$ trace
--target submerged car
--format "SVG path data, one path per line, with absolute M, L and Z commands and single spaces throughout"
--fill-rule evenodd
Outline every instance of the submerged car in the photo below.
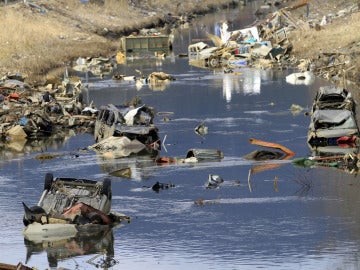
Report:
M 153 109 L 147 106 L 143 105 L 136 108 L 128 107 L 117 107 L 111 104 L 106 106 L 102 106 L 99 111 L 95 124 L 95 128 L 94 135 L 96 144 L 112 137 L 123 137 L 128 139 L 130 145 L 134 143 L 134 142 L 142 144 L 147 152 L 152 153 L 161 149 L 161 144 L 158 132 L 158 128 L 153 123 L 154 116 Z M 123 145 L 118 146 L 122 148 L 127 148 L 127 143 L 122 141 Z M 116 148 L 116 144 L 111 147 Z
M 351 146 L 356 145 L 359 137 L 359 131 L 355 115 L 355 103 L 350 94 L 346 89 L 343 89 L 332 86 L 328 86 L 324 87 L 321 87 L 317 93 L 312 106 L 311 120 L 309 125 L 308 136 L 308 143 L 311 148 L 322 146 L 337 146 L 346 145 Z
M 356 104 L 352 97 L 350 92 L 345 89 L 339 88 L 335 86 L 325 86 L 319 88 L 314 99 L 311 111 L 311 120 L 309 126 L 307 142 L 312 153 L 310 158 L 298 158 L 293 161 L 294 166 L 309 167 L 325 167 L 338 169 L 353 174 L 358 174 L 359 170 L 358 164 L 359 164 L 358 154 L 359 150 L 359 131 L 356 119 Z
M 347 110 L 355 112 L 355 103 L 349 91 L 345 89 L 333 86 L 324 86 L 320 87 L 316 94 L 313 104 L 312 111 L 319 110 L 329 109 L 336 110 Z
M 103 181 L 96 181 L 84 179 L 72 178 L 54 178 L 52 173 L 47 173 L 45 176 L 43 192 L 37 205 L 29 207 L 23 202 L 24 210 L 23 224 L 26 226 L 23 231 L 24 236 L 29 240 L 33 240 L 39 238 L 62 238 L 73 237 L 80 232 L 89 231 L 89 232 L 107 229 L 125 220 L 130 220 L 124 215 L 111 212 L 111 202 L 112 198 L 111 179 L 106 179 Z

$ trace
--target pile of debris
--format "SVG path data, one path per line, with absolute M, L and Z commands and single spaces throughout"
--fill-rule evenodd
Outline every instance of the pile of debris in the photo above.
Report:
M 90 133 L 95 135 L 96 144 L 88 148 L 104 154 L 111 151 L 116 157 L 145 152 L 155 155 L 160 148 L 160 141 L 157 128 L 153 123 L 154 113 L 153 108 L 143 105 L 139 105 L 138 99 L 117 107 L 111 104 L 103 106 L 98 110 L 93 104 L 87 106 L 82 97 L 89 90 L 83 85 L 79 77 L 70 77 L 66 71 L 62 80 L 58 78 L 48 78 L 46 82 L 36 88 L 24 83 L 25 79 L 18 75 L 8 75 L 0 80 L 0 134 L 4 145 L 13 144 L 19 152 L 23 151 L 26 143 L 35 139 L 44 139 L 54 135 L 66 134 L 70 131 L 77 134 L 82 133 Z M 103 58 L 80 58 L 74 63 L 73 70 L 81 72 L 90 72 L 94 75 L 100 76 L 113 71 L 111 67 L 115 66 L 113 59 Z M 176 79 L 172 76 L 163 72 L 153 72 L 146 76 L 137 70 L 140 76 L 119 76 L 118 80 L 132 80 L 136 86 L 145 84 L 154 90 L 164 90 L 171 81 Z M 61 137 L 69 137 L 65 135 Z
M 345 9 L 338 12 L 340 15 L 336 14 L 325 16 L 321 21 L 308 17 L 307 18 L 295 19 L 296 10 L 305 7 L 309 9 L 309 1 L 301 1 L 289 7 L 282 8 L 274 12 L 267 15 L 265 19 L 257 21 L 249 27 L 243 29 L 230 31 L 227 22 L 223 22 L 217 25 L 215 31 L 215 35 L 207 33 L 208 36 L 215 45 L 211 46 L 203 42 L 192 44 L 188 47 L 189 63 L 195 66 L 207 68 L 223 68 L 230 69 L 243 66 L 245 65 L 258 68 L 281 68 L 289 66 L 297 67 L 301 73 L 297 74 L 293 80 L 288 81 L 295 84 L 311 82 L 314 74 L 338 83 L 341 79 L 354 79 L 358 84 L 359 80 L 356 76 L 356 65 L 355 61 L 350 53 L 340 52 L 322 52 L 316 59 L 312 58 L 298 59 L 292 54 L 293 42 L 298 42 L 291 39 L 292 33 L 309 31 L 313 29 L 319 29 L 330 23 L 333 18 L 347 15 L 355 12 L 359 10 L 358 5 L 354 4 Z
M 195 44 L 191 44 L 188 48 L 189 62 L 192 65 L 213 68 L 225 67 L 230 68 L 246 65 L 261 68 L 267 68 L 283 65 L 282 60 L 287 58 L 290 51 L 291 51 L 292 45 L 288 38 L 287 32 L 298 27 L 291 19 L 290 15 L 284 8 L 270 15 L 268 19 L 254 23 L 252 26 L 242 29 L 230 31 L 228 29 L 229 27 L 227 22 L 223 22 L 216 26 L 216 34 L 214 35 L 207 33 L 208 36 L 216 46 L 212 47 L 203 42 L 199 42 Z
M 24 140 L 48 136 L 67 129 L 75 129 L 79 132 L 85 132 L 92 131 L 94 127 L 97 110 L 86 106 L 83 100 L 83 88 L 80 79 L 66 76 L 62 81 L 58 79 L 49 80 L 44 86 L 36 89 L 23 82 L 25 79 L 18 75 L 10 76 L 10 75 L 0 79 L 0 135 L 4 141 Z

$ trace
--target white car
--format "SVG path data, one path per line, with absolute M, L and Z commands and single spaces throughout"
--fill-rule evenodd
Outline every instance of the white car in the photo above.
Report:
M 75 236 L 80 230 L 86 230 L 91 227 L 91 230 L 98 228 L 102 230 L 104 226 L 109 227 L 119 223 L 124 220 L 130 221 L 128 217 L 124 215 L 110 212 L 112 195 L 111 184 L 111 179 L 106 179 L 103 181 L 96 181 L 84 179 L 72 178 L 54 178 L 52 173 L 46 173 L 44 183 L 44 189 L 40 199 L 36 206 L 30 207 L 23 203 L 25 213 L 23 219 L 25 227 L 23 231 L 24 236 L 29 240 L 46 237 L 63 238 Z

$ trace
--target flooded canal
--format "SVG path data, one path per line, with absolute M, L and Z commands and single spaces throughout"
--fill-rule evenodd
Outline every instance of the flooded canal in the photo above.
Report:
M 296 153 L 295 157 L 306 157 L 312 154 L 306 142 L 310 118 L 304 114 L 310 107 L 316 90 L 327 83 L 318 79 L 310 86 L 286 84 L 285 77 L 291 71 L 242 69 L 225 75 L 223 71 L 215 71 L 189 66 L 187 58 L 176 57 L 186 51 L 188 44 L 204 38 L 204 26 L 211 30 L 215 22 L 230 18 L 238 29 L 255 20 L 249 10 L 237 8 L 198 19 L 189 29 L 177 29 L 173 55 L 162 60 L 148 59 L 129 59 L 126 65 L 119 67 L 119 72 L 128 75 L 135 75 L 135 69 L 144 72 L 163 71 L 177 78 L 164 89 L 151 89 L 147 84 L 140 87 L 126 81 L 115 81 L 108 77 L 102 79 L 88 78 L 89 90 L 84 97 L 98 106 L 110 103 L 121 104 L 138 96 L 147 106 L 153 106 L 157 114 L 155 120 L 163 145 L 160 156 L 184 157 L 190 148 L 220 149 L 225 157 L 220 161 L 158 166 L 148 157 L 104 160 L 92 152 L 79 151 L 95 142 L 91 134 L 73 136 L 49 143 L 40 150 L 19 155 L 2 154 L 0 182 L 0 209 L 2 216 L 0 224 L 0 262 L 15 264 L 22 262 L 40 269 L 52 268 L 81 269 L 286 269 L 359 269 L 360 227 L 358 190 L 360 186 L 357 176 L 329 168 L 297 168 L 289 161 L 283 161 L 271 167 L 260 167 L 242 157 L 260 147 L 248 143 L 250 138 L 279 143 L 289 148 Z M 44 186 L 44 177 L 50 171 L 54 176 L 84 178 L 102 181 L 106 176 L 112 179 L 112 210 L 131 216 L 131 222 L 95 236 L 60 240 L 29 241 L 24 239 L 22 232 L 23 201 L 30 205 L 37 204 Z M 220 175 L 225 181 L 216 189 L 205 189 L 209 173 Z M 132 179 L 113 176 L 109 173 L 122 168 L 131 168 Z M 174 187 L 155 193 L 150 187 L 156 182 L 171 183 Z M 55 159 L 39 160 L 34 157 L 41 152 L 54 152 L 60 154 Z M 208 134 L 200 137 L 193 129 L 203 121 L 208 128 Z M 293 103 L 306 109 L 295 115 L 290 109 Z

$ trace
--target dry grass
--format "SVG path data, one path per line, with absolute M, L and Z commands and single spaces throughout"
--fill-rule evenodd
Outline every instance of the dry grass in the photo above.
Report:
M 128 25 L 134 15 L 130 10 L 126 0 L 106 0 L 105 5 L 101 6 L 94 4 L 84 4 L 79 1 L 47 1 L 41 6 L 46 12 L 42 13 L 23 4 L 1 7 L 6 12 L 0 12 L 0 19 L 6 26 L 0 33 L 0 74 L 16 72 L 36 78 L 43 76 L 51 70 L 65 67 L 68 62 L 79 57 L 107 55 L 115 51 L 119 45 L 117 41 L 107 39 L 102 36 L 107 30 L 123 25 Z M 137 21 L 133 20 L 135 25 Z
M 128 0 L 106 0 L 103 5 L 94 4 L 86 3 L 82 3 L 79 1 L 58 1 L 56 5 L 58 9 L 62 9 L 66 14 L 65 18 L 67 19 L 72 18 L 76 23 L 83 24 L 102 25 L 102 26 L 111 28 L 117 25 L 124 25 L 131 24 L 132 20 L 136 19 L 136 13 L 128 4 Z
M 35 78 L 48 74 L 50 70 L 64 69 L 66 64 L 79 57 L 96 56 L 108 56 L 115 55 L 120 45 L 118 39 L 107 38 L 109 33 L 117 35 L 148 26 L 156 22 L 166 13 L 170 13 L 174 15 L 190 14 L 192 12 L 207 12 L 211 9 L 229 4 L 232 0 L 205 0 L 201 1 L 183 0 L 131 0 L 138 5 L 129 5 L 129 0 L 92 0 L 86 3 L 78 1 L 56 0 L 39 0 L 34 2 L 46 12 L 41 12 L 36 8 L 21 3 L 0 7 L 0 17 L 1 23 L 4 27 L 0 33 L 0 76 L 8 72 L 12 73 L 16 72 Z M 294 53 L 303 54 L 316 51 L 337 48 L 360 39 L 357 29 L 359 22 L 359 15 L 353 16 L 348 22 L 348 30 L 340 24 L 337 28 L 335 24 L 328 26 L 320 32 L 324 39 L 319 38 L 319 32 L 311 31 L 299 34 L 295 40 L 299 40 L 294 46 Z M 352 35 L 343 35 L 347 31 Z
M 88 35 L 71 28 L 65 27 L 49 16 L 44 15 L 42 16 L 36 15 L 28 10 L 21 8 L 20 10 L 16 9 L 9 9 L 5 12 L 0 13 L 0 20 L 6 23 L 7 27 L 2 29 L 0 36 L 0 44 L 1 48 L 0 53 L 0 72 L 5 73 L 6 71 L 17 72 L 22 74 L 37 75 L 43 75 L 49 70 L 65 65 L 65 63 L 76 57 L 85 56 L 85 51 L 90 54 L 99 53 L 99 47 L 106 50 L 109 45 L 105 39 Z
M 320 53 L 339 52 L 345 48 L 351 47 L 352 44 L 356 44 L 360 39 L 360 31 L 357 29 L 360 24 L 360 13 L 353 13 L 351 16 L 339 19 L 328 25 L 322 27 L 320 31 L 312 30 L 295 32 L 291 39 L 293 42 L 293 53 L 302 57 L 303 58 L 310 58 Z
M 211 0 L 198 1 L 182 0 L 132 0 L 138 2 L 136 6 L 130 5 L 128 0 L 92 0 L 86 3 L 78 1 L 54 0 L 37 0 L 36 4 L 43 12 L 39 12 L 38 8 L 20 3 L 0 7 L 0 20 L 4 26 L 0 34 L 0 74 L 16 72 L 36 79 L 47 74 L 51 70 L 64 68 L 68 62 L 79 57 L 96 56 L 109 56 L 115 54 L 120 45 L 118 40 L 104 38 L 109 33 L 120 33 L 134 29 L 140 29 L 157 21 L 166 12 L 176 15 L 210 7 L 219 6 L 219 1 Z M 232 2 L 228 0 L 221 3 Z

